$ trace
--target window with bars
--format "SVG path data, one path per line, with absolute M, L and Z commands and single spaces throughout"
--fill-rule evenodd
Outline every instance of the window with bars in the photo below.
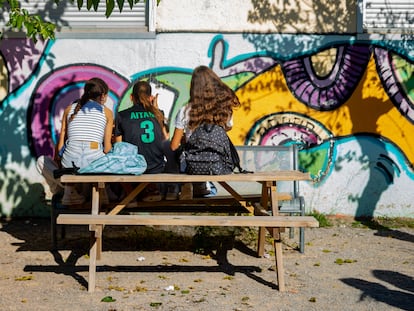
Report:
M 410 34 L 414 33 L 414 0 L 362 0 L 362 31 L 365 33 L 391 33 Z
M 121 13 L 119 8 L 116 6 L 108 19 L 105 15 L 106 6 L 103 0 L 99 5 L 97 11 L 92 9 L 88 11 L 84 5 L 79 11 L 76 2 L 72 3 L 68 0 L 60 1 L 58 5 L 52 0 L 21 0 L 21 7 L 27 10 L 32 14 L 37 14 L 47 21 L 54 23 L 57 27 L 56 37 L 92 38 L 113 37 L 117 38 L 128 37 L 133 37 L 152 36 L 155 30 L 154 12 L 155 8 L 154 0 L 141 0 L 131 9 L 126 1 Z

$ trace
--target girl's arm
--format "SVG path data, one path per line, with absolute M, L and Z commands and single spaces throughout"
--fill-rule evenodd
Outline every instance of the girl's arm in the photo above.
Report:
M 165 140 L 169 139 L 169 135 L 165 124 L 162 128 L 162 132 L 164 139 Z
M 173 151 L 177 150 L 179 147 L 181 143 L 181 141 L 184 135 L 184 129 L 175 128 L 174 131 L 173 136 L 171 140 L 170 146 Z
M 57 145 L 55 154 L 54 156 L 55 160 L 59 160 L 60 156 L 59 155 L 60 152 L 64 146 L 66 140 L 67 130 L 67 117 L 69 113 L 71 105 L 69 105 L 64 111 L 64 113 L 62 119 L 60 134 L 59 140 Z
M 104 153 L 108 153 L 112 148 L 112 135 L 114 122 L 113 119 L 113 114 L 111 110 L 109 108 L 105 107 L 104 108 L 105 113 L 107 120 L 107 122 L 105 127 L 104 140 Z

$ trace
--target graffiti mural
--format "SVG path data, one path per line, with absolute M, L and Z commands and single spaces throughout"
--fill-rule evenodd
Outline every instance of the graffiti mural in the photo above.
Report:
M 90 64 L 73 64 L 63 68 L 57 68 L 47 76 L 40 80 L 32 96 L 29 108 L 30 119 L 29 126 L 29 136 L 31 140 L 30 144 L 36 156 L 44 155 L 48 155 L 52 156 L 59 137 L 59 132 L 61 125 L 61 120 L 64 110 L 68 104 L 80 98 L 85 81 L 93 77 L 99 77 L 106 81 L 110 87 L 108 98 L 106 105 L 116 112 L 120 97 L 127 88 L 129 81 L 106 68 Z
M 324 213 L 363 216 L 414 216 L 409 190 L 414 185 L 414 144 L 410 136 L 414 133 L 414 61 L 409 58 L 412 52 L 402 53 L 393 48 L 395 44 L 358 43 L 312 36 L 306 46 L 302 44 L 286 49 L 292 42 L 292 36 L 281 36 L 276 39 L 285 44 L 259 47 L 253 45 L 251 50 L 238 49 L 237 40 L 242 36 L 232 35 L 217 35 L 212 37 L 206 50 L 199 52 L 207 54 L 210 60 L 209 66 L 239 95 L 242 106 L 234 112 L 234 126 L 229 135 L 236 144 L 257 145 L 282 145 L 295 144 L 299 146 L 300 168 L 311 173 L 314 181 L 301 185 L 308 211 L 317 210 Z M 112 69 L 111 63 L 74 62 L 59 64 L 55 54 L 51 65 L 50 56 L 55 53 L 52 45 L 31 46 L 30 70 L 14 71 L 3 49 L 3 77 L 5 93 L 1 105 L 2 136 L 0 140 L 1 161 L 0 210 L 2 215 L 36 214 L 35 204 L 41 204 L 41 198 L 30 205 L 31 209 L 23 208 L 29 193 L 41 192 L 41 176 L 33 177 L 34 160 L 41 155 L 52 155 L 59 133 L 61 116 L 65 107 L 80 96 L 84 81 L 98 75 L 110 85 L 110 96 L 107 104 L 115 113 L 131 105 L 129 97 L 133 81 L 147 79 L 153 86 L 153 93 L 159 93 L 160 106 L 170 120 L 174 120 L 177 110 L 187 103 L 192 67 L 156 66 L 122 74 Z M 254 39 L 269 43 L 276 38 L 258 34 Z M 46 66 L 53 68 L 40 74 L 37 70 Z M 23 180 L 18 189 L 10 185 L 19 180 Z M 24 134 L 15 132 L 16 127 L 22 129 Z M 241 37 L 249 43 L 251 37 Z
M 39 41 L 35 43 L 29 40 L 23 39 L 2 39 L 2 43 L 0 46 L 2 76 L 0 88 L 0 102 L 8 95 L 13 93 L 27 81 L 35 72 L 42 56 L 47 46 L 46 42 Z

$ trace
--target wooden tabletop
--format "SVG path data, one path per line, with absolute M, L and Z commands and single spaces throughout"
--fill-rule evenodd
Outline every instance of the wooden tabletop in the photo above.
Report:
M 310 174 L 294 170 L 284 170 L 280 171 L 257 172 L 246 174 L 235 173 L 227 175 L 198 175 L 176 174 L 169 174 L 165 173 L 155 174 L 129 175 L 104 174 L 82 175 L 65 175 L 61 176 L 60 181 L 63 183 L 84 183 L 107 182 L 203 182 L 207 181 L 216 182 L 228 182 L 235 181 L 254 182 L 277 181 L 311 180 Z

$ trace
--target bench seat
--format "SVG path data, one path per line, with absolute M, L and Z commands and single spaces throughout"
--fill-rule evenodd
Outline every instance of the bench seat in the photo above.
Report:
M 183 226 L 238 226 L 247 227 L 251 226 L 258 227 L 318 227 L 318 222 L 313 216 L 223 216 L 213 216 L 209 215 L 205 216 L 185 215 L 102 215 L 80 214 L 62 214 L 57 217 L 57 224 L 78 225 L 160 225 Z

